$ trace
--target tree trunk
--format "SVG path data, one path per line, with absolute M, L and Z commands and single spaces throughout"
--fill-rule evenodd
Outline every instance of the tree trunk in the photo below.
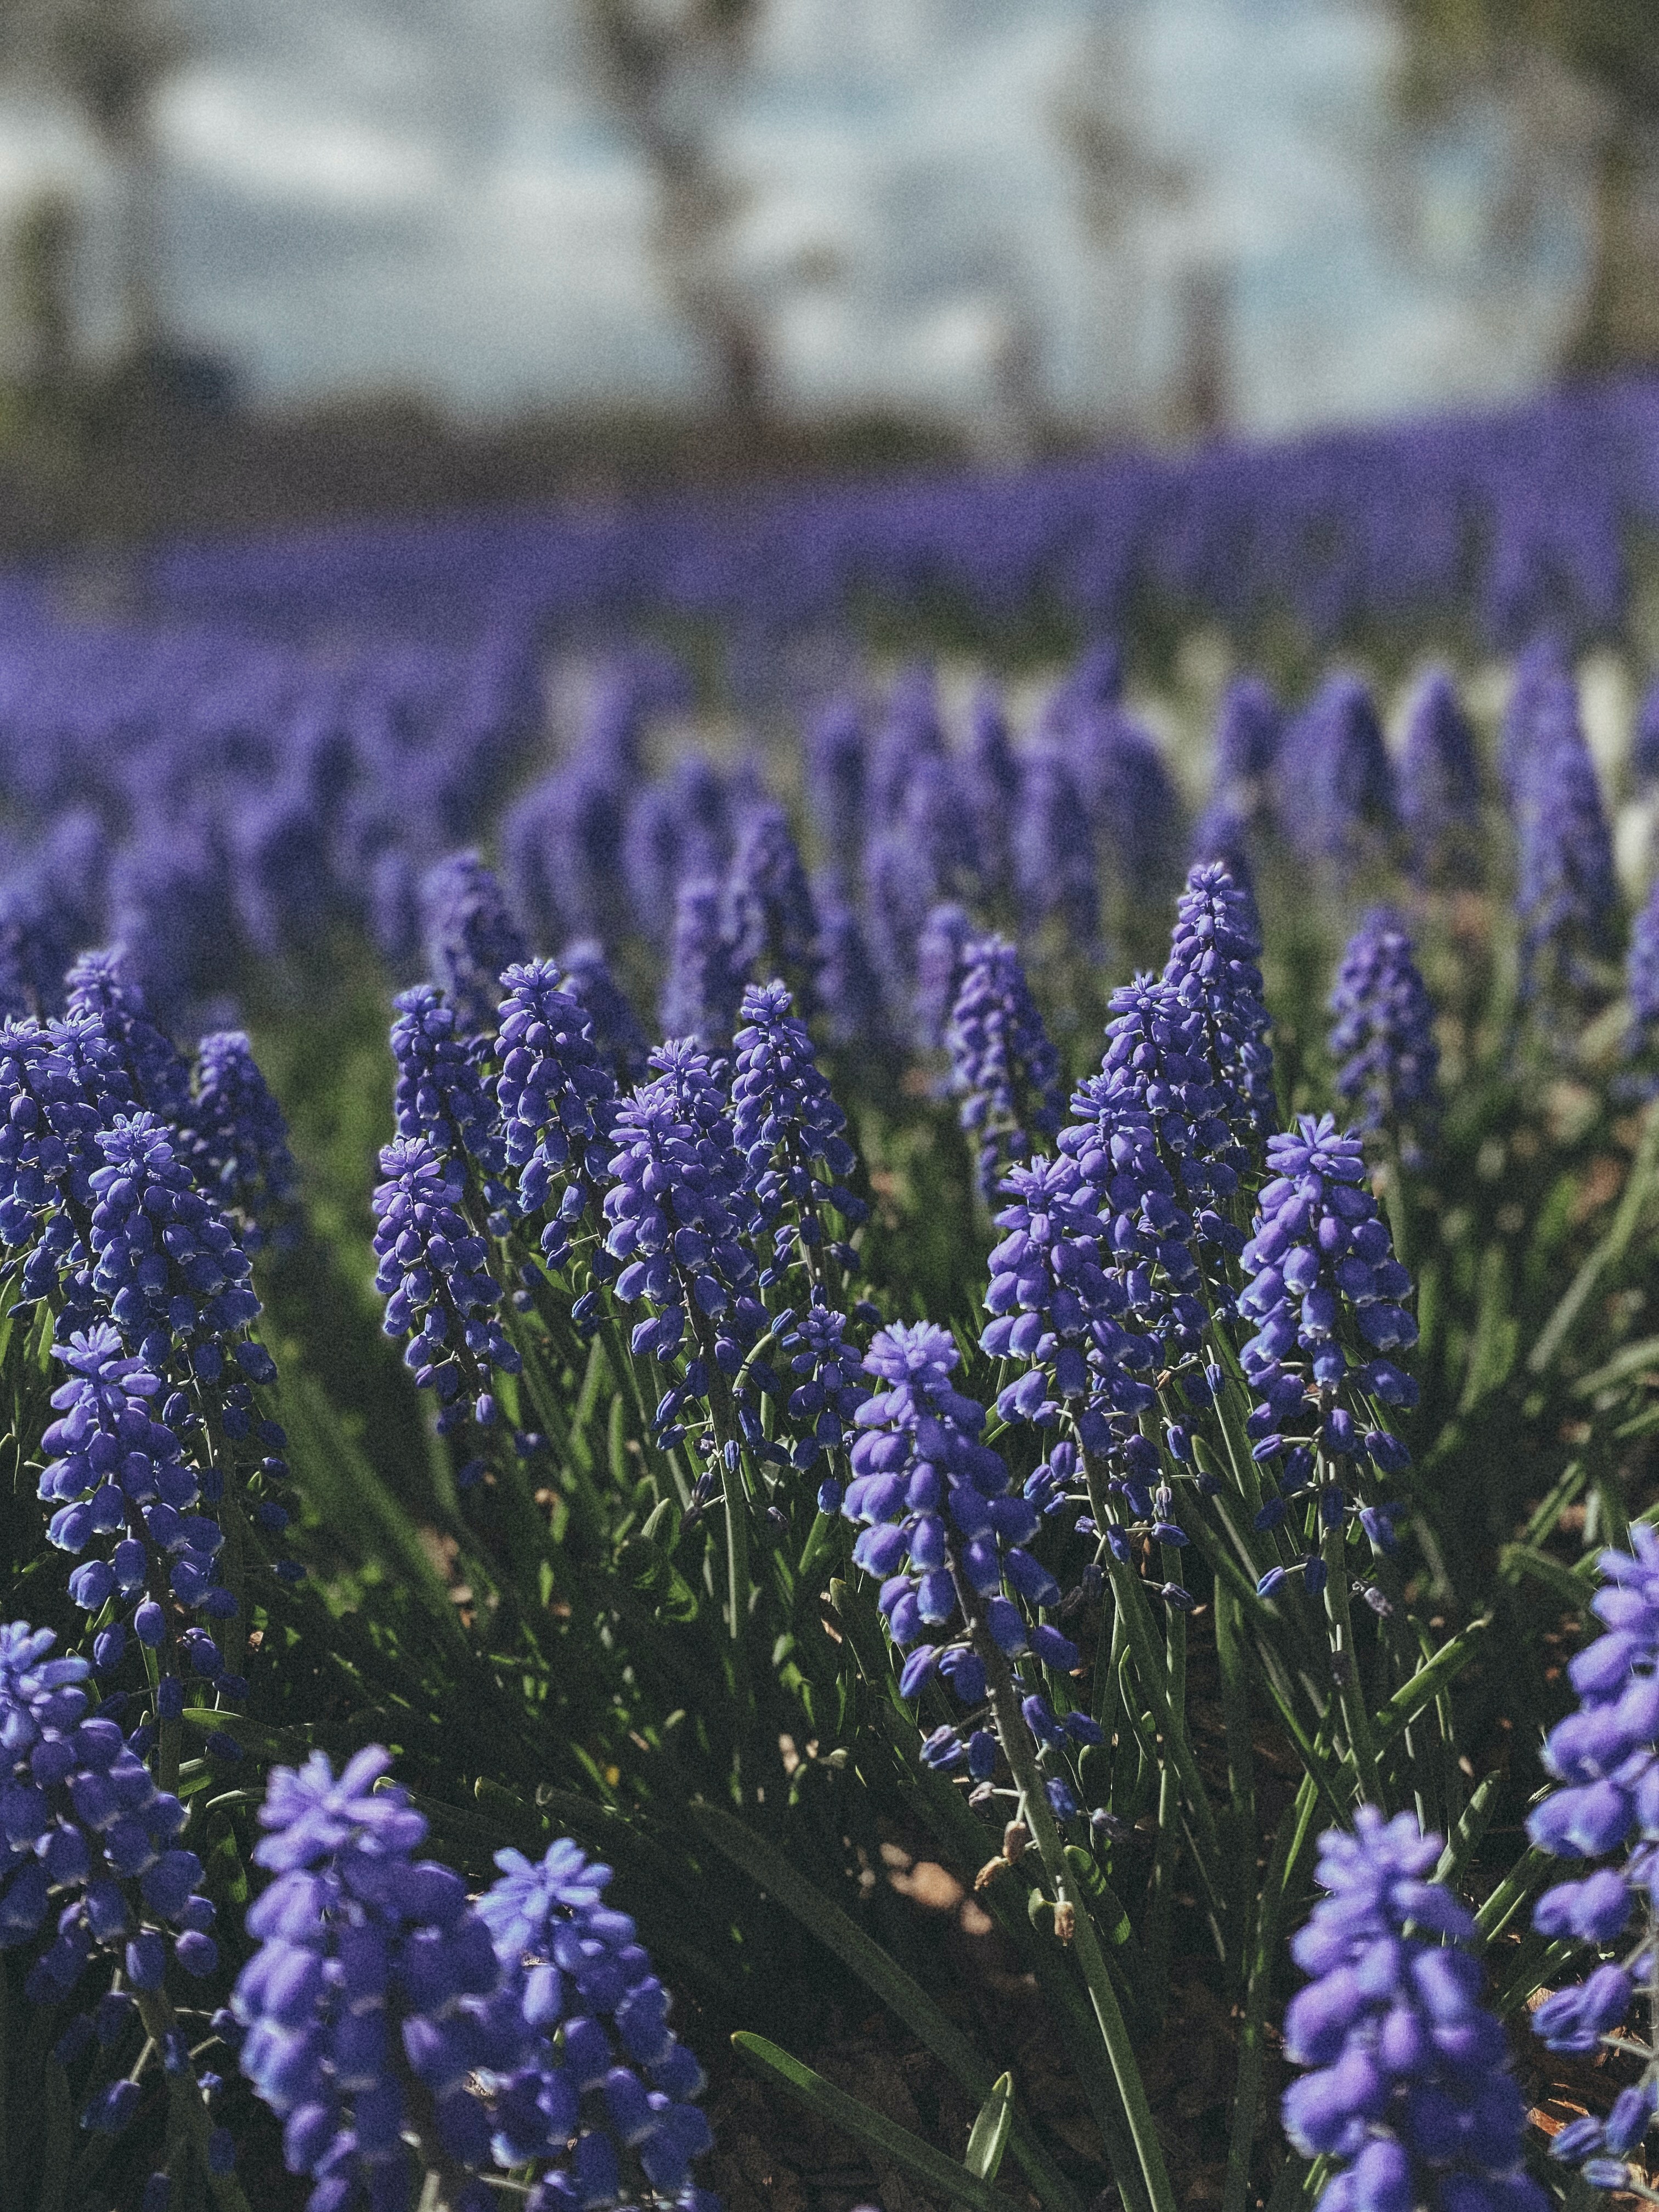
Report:
M 1576 328 L 1565 350 L 1565 366 L 1577 374 L 1602 373 L 1620 366 L 1659 364 L 1659 240 L 1645 191 L 1652 173 L 1642 137 L 1631 118 L 1622 116 L 1613 125 L 1600 153 L 1595 176 L 1594 259 L 1591 276 Z

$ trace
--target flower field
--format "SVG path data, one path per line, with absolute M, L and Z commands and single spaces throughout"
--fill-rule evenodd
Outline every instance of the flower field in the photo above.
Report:
M 1082 475 L 599 526 L 509 521 L 155 556 L 94 620 L 61 578 L 9 582 L 0 635 L 0 1356 L 7 1405 L 0 1499 L 0 2175 L 26 2212 L 550 2212 L 611 2206 L 1043 2212 L 1530 2212 L 1649 2188 L 1659 2099 L 1659 709 L 1591 726 L 1576 648 L 1628 621 L 1650 394 L 1611 392 L 1531 418 L 1396 442 L 1188 464 L 1181 500 L 1108 528 Z M 1126 682 L 1157 568 L 1185 625 L 1297 607 L 1301 656 L 1217 681 L 1203 720 Z M 872 642 L 878 583 L 916 639 L 940 623 L 939 549 L 960 541 L 947 679 Z M 1066 653 L 1013 654 L 997 621 L 1048 590 L 1072 628 Z M 1464 659 L 1394 681 L 1435 599 Z M 1369 682 L 1336 649 L 1396 628 Z M 1410 586 L 1387 556 L 1425 499 Z

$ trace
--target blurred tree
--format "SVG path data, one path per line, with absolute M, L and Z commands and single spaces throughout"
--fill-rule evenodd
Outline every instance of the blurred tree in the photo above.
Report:
M 733 82 L 746 63 L 764 0 L 579 0 L 592 73 L 614 117 L 652 173 L 657 198 L 653 245 L 673 305 L 704 348 L 721 408 L 740 422 L 757 421 L 767 412 L 771 397 L 768 341 L 763 315 L 733 265 L 733 228 L 744 197 L 718 159 L 715 129 Z
M 1566 365 L 1583 371 L 1659 360 L 1659 6 L 1652 0 L 1395 0 L 1407 39 L 1401 88 L 1408 112 L 1431 118 L 1479 98 L 1495 95 L 1511 110 L 1516 131 L 1529 134 L 1539 120 L 1577 111 L 1594 163 L 1595 228 L 1593 265 L 1577 325 L 1565 349 Z
M 155 349 L 161 336 L 156 270 L 157 161 L 153 117 L 157 93 L 189 50 L 171 0 L 0 0 L 0 68 L 48 88 L 75 105 L 121 179 L 121 350 L 135 359 Z
M 30 198 L 17 223 L 13 243 L 14 277 L 11 304 L 21 339 L 21 387 L 31 401 L 52 405 L 69 391 L 76 373 L 76 337 L 72 295 L 73 263 L 79 242 L 80 216 L 72 198 L 59 190 L 48 190 Z
M 1193 182 L 1184 166 L 1163 155 L 1148 137 L 1148 99 L 1137 73 L 1136 37 L 1131 25 L 1121 19 L 1090 31 L 1070 62 L 1051 105 L 1051 126 L 1073 170 L 1083 224 L 1099 252 L 1107 287 L 1097 302 L 1101 328 L 1097 352 L 1111 388 L 1105 399 L 1112 427 L 1135 436 L 1163 428 L 1214 427 L 1188 424 L 1178 393 L 1172 404 L 1146 357 L 1153 287 L 1152 228 L 1156 220 L 1185 204 Z M 1194 381 L 1184 358 L 1176 364 L 1175 383 L 1182 389 Z M 1183 357 L 1188 325 L 1183 314 L 1180 320 Z

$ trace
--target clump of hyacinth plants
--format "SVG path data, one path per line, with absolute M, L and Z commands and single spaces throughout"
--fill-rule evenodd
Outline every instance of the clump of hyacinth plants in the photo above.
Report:
M 320 1073 L 259 988 L 247 1000 L 295 1135 L 240 1029 L 180 1051 L 112 955 L 78 963 L 64 1016 L 0 1031 L 0 1229 L 12 1298 L 0 1314 L 17 1468 L 0 1486 L 0 1539 L 20 1534 L 12 1612 L 52 1626 L 85 1703 L 69 1778 L 13 1778 L 85 1839 L 92 1875 L 46 1886 L 19 1859 L 7 2015 L 45 1990 L 37 2049 L 0 2047 L 0 2111 L 50 2112 L 56 2049 L 70 2089 L 67 2212 L 191 2212 L 245 2172 L 327 2209 L 697 2203 L 755 2134 L 721 2044 L 831 2127 L 849 2193 L 861 2145 L 947 2200 L 988 2190 L 1079 2212 L 1112 2184 L 1128 2211 L 1530 2204 L 1521 2112 L 1471 1961 L 1483 1943 L 1506 2019 L 1545 1982 L 1552 2033 L 1615 2038 L 1593 2122 L 1557 2142 L 1596 2182 L 1637 2183 L 1650 2061 L 1604 2009 L 1645 1950 L 1637 1825 L 1515 1950 L 1538 1863 L 1500 1872 L 1534 1778 L 1527 1725 L 1492 1765 L 1490 1714 L 1522 1720 L 1562 1603 L 1581 1585 L 1558 1499 L 1588 1501 L 1598 1547 L 1637 1509 L 1645 1261 L 1638 1126 L 1595 1103 L 1610 1024 L 1540 1105 L 1520 1060 L 1487 1084 L 1471 1028 L 1436 1157 L 1407 1161 L 1414 1251 L 1395 1249 L 1368 1146 L 1403 1119 L 1475 880 L 1429 854 L 1433 805 L 1376 806 L 1343 849 L 1376 877 L 1411 860 L 1422 971 L 1374 930 L 1341 980 L 1347 1042 L 1310 1050 L 1340 948 L 1318 884 L 1288 890 L 1265 751 L 1224 776 L 1237 818 L 1179 895 L 1167 962 L 1129 980 L 1100 951 L 1100 909 L 1146 958 L 1177 807 L 1159 779 L 1094 774 L 1120 736 L 1117 665 L 1103 653 L 1023 748 L 988 705 L 966 755 L 920 676 L 884 713 L 848 697 L 801 844 L 751 762 L 685 763 L 634 805 L 646 757 L 622 707 L 514 814 L 512 897 L 474 851 L 422 874 L 347 788 L 328 834 L 362 843 L 388 958 L 434 976 L 398 994 L 389 1083 Z M 198 1873 L 111 1896 L 97 1885 L 102 1756 Z M 924 2087 L 903 2127 L 817 2077 L 831 2007 Z M 1647 1758 L 1629 1682 L 1588 1746 L 1551 1736 L 1569 1796 L 1601 1757 Z M 653 1960 L 661 1960 L 737 2130 L 712 2152 Z M 1294 2063 L 1287 2150 L 1264 2118 L 1279 2021 Z M 985 1914 L 1018 2006 L 974 2005 Z M 190 2065 L 149 2022 L 153 1934 Z M 1069 2067 L 1089 2123 L 1060 2129 L 1035 2084 Z M 665 969 L 680 1034 L 652 1048 L 631 1008 L 655 1006 Z M 288 1459 L 309 1582 L 282 1582 Z M 1567 1020 L 1566 966 L 1538 951 L 1536 998 Z M 1291 1951 L 1321 1830 L 1328 1899 Z M 1478 780 L 1462 763 L 1457 836 L 1484 839 Z M 1583 1284 L 1555 1340 L 1539 1336 L 1557 1276 Z M 1376 762 L 1378 723 L 1352 683 L 1340 702 Z M 1503 1663 L 1468 1669 L 1498 1604 Z M 72 2004 L 46 1984 L 88 1945 Z M 1577 1941 L 1607 1952 L 1573 1996 Z M 1599 1240 L 1612 1189 L 1627 1241 Z

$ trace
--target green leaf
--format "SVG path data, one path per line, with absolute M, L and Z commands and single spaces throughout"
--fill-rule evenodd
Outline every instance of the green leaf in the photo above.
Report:
M 617 1558 L 617 1572 L 652 1603 L 662 1618 L 678 1624 L 695 1620 L 700 1609 L 696 1593 L 661 1546 L 643 1534 L 624 1543 Z
M 1443 1884 L 1454 1885 L 1477 1850 L 1491 1819 L 1506 1777 L 1501 1767 L 1487 1774 L 1477 1784 L 1443 1850 L 1432 1879 Z
M 691 1820 L 714 1848 L 757 1884 L 814 1936 L 920 2038 L 972 2095 L 987 2097 L 990 2069 L 970 2042 L 921 1987 L 845 1912 L 807 1881 L 780 1851 L 724 1809 L 699 1800 L 690 1807 Z M 1022 2124 L 1013 2130 L 1013 2154 L 1046 2205 L 1060 2211 L 1080 2204 L 1079 2195 Z
M 1376 1718 L 1375 1726 L 1378 1745 L 1387 1742 L 1415 1719 L 1473 1656 L 1474 1645 L 1491 1625 L 1492 1615 L 1485 1613 L 1472 1621 L 1449 1640 L 1396 1692 Z
M 1006 2071 L 998 2078 L 974 2123 L 964 2156 L 964 2165 L 969 2173 L 985 2181 L 995 2180 L 1012 2127 L 1013 2110 L 1013 2081 L 1012 2074 Z
M 911 2174 L 916 2180 L 975 2212 L 1014 2212 L 1014 2200 L 902 2127 L 836 2087 L 778 2046 L 752 2032 L 738 2032 L 732 2039 L 734 2048 L 754 2067 L 834 2126 Z

